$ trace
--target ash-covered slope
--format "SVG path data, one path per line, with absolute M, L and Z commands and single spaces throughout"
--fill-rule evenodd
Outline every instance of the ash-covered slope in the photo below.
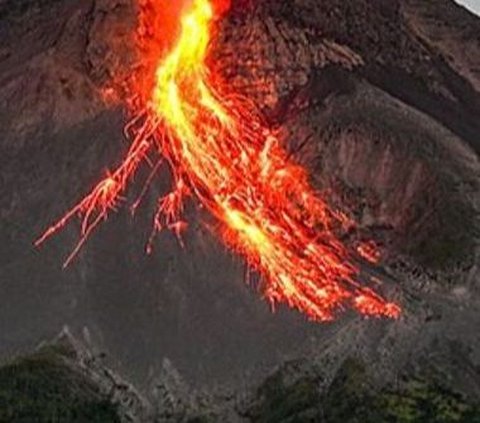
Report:
M 391 379 L 409 362 L 413 367 L 427 359 L 445 368 L 454 385 L 478 395 L 480 389 L 477 368 L 480 343 L 475 329 L 480 322 L 478 295 L 477 213 L 479 198 L 480 98 L 478 74 L 480 20 L 451 1 L 317 0 L 238 2 L 219 29 L 218 41 L 213 47 L 211 62 L 240 92 L 254 99 L 272 125 L 278 128 L 295 157 L 310 168 L 316 184 L 332 192 L 332 201 L 354 212 L 361 226 L 346 242 L 373 237 L 383 246 L 385 261 L 374 272 L 390 294 L 404 304 L 405 313 L 399 321 L 365 321 L 349 313 L 334 324 L 322 325 L 306 322 L 304 317 L 282 307 L 274 314 L 245 281 L 242 261 L 228 254 L 202 225 L 198 211 L 192 210 L 184 251 L 170 234 L 161 234 L 152 257 L 144 254 L 156 196 L 168 186 L 166 173 L 159 175 L 134 220 L 126 207 L 105 222 L 70 268 L 61 271 L 62 261 L 75 243 L 77 232 L 72 226 L 38 251 L 31 244 L 41 231 L 85 194 L 108 168 L 117 164 L 127 146 L 122 134 L 124 119 L 121 107 L 105 104 L 98 93 L 112 75 L 127 74 L 136 63 L 130 47 L 136 12 L 128 0 L 21 1 L 2 0 L 0 10 L 0 355 L 9 356 L 55 334 L 66 323 L 77 333 L 87 326 L 95 343 L 106 349 L 117 367 L 141 387 L 150 384 L 168 357 L 189 383 L 202 385 L 251 383 L 288 358 L 331 356 L 325 371 L 333 374 L 345 357 L 355 353 L 372 366 L 371 372 Z M 145 169 L 129 196 L 134 199 L 149 171 Z

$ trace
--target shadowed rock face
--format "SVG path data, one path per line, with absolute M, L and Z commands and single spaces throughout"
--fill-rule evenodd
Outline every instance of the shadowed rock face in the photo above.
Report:
M 380 0 L 348 2 L 333 0 L 264 1 L 255 6 L 236 6 L 219 28 L 218 41 L 212 48 L 211 63 L 238 91 L 254 99 L 296 158 L 310 168 L 314 182 L 331 193 L 332 201 L 357 215 L 361 227 L 347 242 L 374 237 L 384 248 L 385 261 L 376 272 L 404 304 L 405 315 L 399 322 L 365 321 L 348 314 L 332 325 L 308 324 L 302 316 L 281 307 L 274 315 L 244 279 L 244 263 L 228 254 L 201 223 L 208 218 L 191 208 L 185 251 L 169 233 L 160 235 L 153 256 L 144 255 L 155 198 L 168 187 L 168 174 L 159 175 L 134 220 L 126 207 L 111 216 L 92 238 L 73 265 L 63 272 L 61 264 L 78 236 L 74 224 L 38 251 L 31 244 L 41 231 L 85 194 L 106 170 L 119 162 L 127 146 L 122 135 L 124 120 L 122 108 L 103 104 L 98 91 L 111 75 L 126 74 L 136 61 L 130 49 L 135 13 L 130 1 L 0 1 L 0 262 L 0 354 L 7 357 L 57 333 L 64 323 L 81 333 L 85 326 L 92 342 L 108 352 L 112 362 L 140 386 L 146 386 L 168 358 L 190 384 L 206 385 L 251 382 L 289 357 L 330 355 L 334 364 L 354 351 L 374 363 L 374 371 L 393 377 L 406 363 L 430 356 L 434 340 L 445 353 L 440 363 L 451 363 L 448 346 L 452 341 L 471 345 L 463 360 L 474 368 L 479 358 L 476 236 L 479 174 L 480 95 L 478 85 L 478 19 L 450 1 L 425 2 Z M 149 171 L 144 169 L 128 197 L 134 199 Z M 452 377 L 461 384 L 463 371 L 453 364 Z M 471 54 L 460 53 L 466 44 Z

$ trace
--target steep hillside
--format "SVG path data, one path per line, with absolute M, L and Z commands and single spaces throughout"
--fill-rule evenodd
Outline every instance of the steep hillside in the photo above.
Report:
M 5 358 L 29 350 L 44 338 L 53 337 L 65 323 L 110 354 L 110 364 L 145 391 L 170 361 L 189 385 L 205 387 L 258 385 L 275 368 L 290 359 L 322 360 L 328 355 L 325 378 L 332 377 L 348 356 L 359 356 L 373 376 L 390 382 L 411 366 L 421 369 L 433 361 L 456 389 L 479 398 L 480 340 L 476 329 L 480 323 L 478 233 L 480 124 L 479 19 L 450 0 L 421 1 L 407 0 L 302 0 L 236 1 L 230 15 L 220 24 L 209 62 L 239 92 L 253 99 L 296 160 L 306 165 L 316 186 L 328 193 L 332 202 L 356 215 L 360 227 L 345 236 L 348 244 L 372 238 L 382 247 L 383 259 L 378 267 L 364 269 L 378 279 L 381 290 L 404 305 L 404 314 L 399 321 L 365 320 L 350 312 L 331 324 L 317 324 L 282 306 L 274 314 L 252 286 L 245 284 L 245 263 L 228 253 L 205 226 L 203 212 L 191 206 L 184 250 L 170 233 L 161 234 L 150 257 L 144 254 L 156 197 L 168 187 L 168 174 L 159 173 L 134 219 L 126 206 L 111 216 L 93 236 L 71 267 L 61 270 L 62 262 L 77 240 L 77 227 L 71 226 L 39 250 L 32 244 L 41 231 L 83 196 L 107 170 L 117 164 L 127 146 L 123 133 L 125 118 L 121 101 L 105 101 L 101 94 L 113 76 L 128 75 L 137 64 L 131 45 L 136 9 L 130 0 L 1 0 L 0 5 L 0 303 L 0 355 Z M 150 171 L 145 167 L 125 201 L 135 199 Z

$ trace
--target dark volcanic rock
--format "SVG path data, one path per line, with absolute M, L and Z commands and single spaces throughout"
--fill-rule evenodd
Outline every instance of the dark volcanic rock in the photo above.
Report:
M 315 0 L 267 1 L 235 8 L 221 26 L 210 60 L 235 89 L 255 100 L 297 159 L 308 166 L 318 187 L 330 191 L 332 201 L 356 214 L 361 226 L 346 242 L 373 237 L 383 246 L 385 259 L 380 268 L 370 270 L 404 304 L 404 316 L 397 322 L 363 320 L 349 313 L 334 324 L 322 325 L 306 322 L 304 317 L 282 307 L 274 314 L 244 280 L 244 263 L 227 253 L 200 223 L 204 216 L 192 207 L 185 251 L 170 234 L 161 234 L 152 257 L 144 254 L 155 198 L 168 187 L 168 175 L 160 174 L 134 220 L 125 207 L 104 223 L 69 269 L 61 270 L 62 261 L 75 243 L 77 232 L 74 224 L 38 251 L 31 244 L 41 231 L 77 201 L 107 170 L 117 164 L 127 146 L 122 134 L 124 120 L 122 107 L 105 104 L 98 92 L 112 75 L 127 74 L 136 63 L 130 46 L 135 15 L 131 1 L 4 1 L 0 1 L 0 299 L 0 354 L 4 356 L 30 348 L 40 340 L 54 335 L 66 323 L 77 333 L 87 326 L 95 343 L 110 353 L 112 364 L 145 390 L 170 361 L 189 384 L 208 386 L 223 384 L 238 386 L 257 380 L 288 358 L 330 356 L 326 372 L 333 374 L 345 357 L 354 352 L 373 364 L 371 371 L 391 380 L 411 362 L 420 363 L 437 351 L 443 351 L 439 363 L 458 386 L 478 395 L 478 362 L 480 358 L 477 237 L 479 196 L 480 109 L 478 19 L 449 0 L 426 2 L 407 0 Z M 451 344 L 469 347 L 464 356 L 468 371 L 453 359 Z M 144 169 L 128 197 L 134 198 L 149 170 Z

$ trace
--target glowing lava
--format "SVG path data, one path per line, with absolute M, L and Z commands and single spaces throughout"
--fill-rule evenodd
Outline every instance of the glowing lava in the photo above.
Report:
M 193 196 L 218 219 L 222 227 L 222 238 L 228 246 L 243 255 L 249 264 L 263 276 L 266 296 L 272 303 L 283 302 L 302 311 L 314 320 L 330 320 L 336 311 L 348 305 L 367 315 L 397 317 L 401 309 L 357 282 L 358 272 L 351 253 L 338 239 L 335 232 L 351 223 L 345 215 L 332 209 L 311 186 L 305 169 L 292 162 L 276 135 L 267 128 L 251 103 L 226 91 L 226 85 L 219 76 L 212 74 L 206 64 L 213 23 L 229 6 L 227 1 L 193 0 L 181 10 L 180 30 L 176 39 L 171 35 L 173 26 L 164 22 L 171 40 L 162 44 L 171 44 L 166 53 L 161 53 L 158 40 L 162 38 L 162 15 L 171 0 L 152 0 L 142 3 L 140 18 L 140 49 L 147 70 L 151 62 L 154 73 L 146 75 L 134 85 L 137 102 L 131 102 L 132 113 L 137 116 L 126 130 L 133 140 L 127 156 L 119 168 L 110 174 L 81 202 L 38 240 L 39 244 L 63 227 L 74 215 L 81 218 L 81 240 L 67 262 L 71 260 L 96 226 L 114 209 L 140 165 L 151 152 L 157 152 L 170 164 L 174 182 L 174 190 L 160 200 L 155 220 L 155 232 L 167 227 L 179 233 L 186 225 L 181 218 L 185 198 Z M 376 253 L 363 247 L 359 251 L 371 256 Z

